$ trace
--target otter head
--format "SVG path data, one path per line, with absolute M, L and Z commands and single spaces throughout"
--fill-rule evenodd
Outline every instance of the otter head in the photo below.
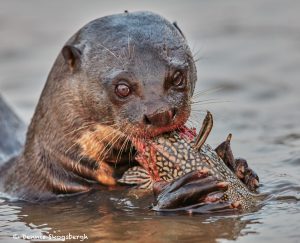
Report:
M 196 80 L 196 71 L 192 55 L 184 37 L 177 25 L 172 24 L 160 16 L 149 12 L 137 12 L 109 16 L 92 21 L 84 27 L 70 39 L 62 50 L 62 54 L 65 63 L 68 86 L 76 87 L 76 99 L 82 99 L 78 105 L 82 107 L 83 113 L 87 120 L 91 120 L 99 124 L 111 125 L 124 133 L 136 136 L 154 136 L 166 131 L 172 130 L 184 124 L 190 115 L 190 101 Z
M 186 122 L 190 113 L 190 101 L 196 81 L 196 70 L 191 52 L 182 33 L 176 25 L 172 24 L 158 15 L 147 12 L 137 12 L 109 16 L 94 20 L 79 30 L 63 47 L 53 66 L 43 91 L 28 131 L 24 152 L 25 161 L 34 161 L 38 164 L 48 168 L 57 183 L 56 187 L 52 185 L 53 180 L 48 179 L 49 183 L 58 191 L 74 191 L 72 185 L 79 174 L 80 180 L 87 178 L 111 185 L 116 184 L 115 175 L 116 167 L 106 162 L 128 161 L 128 153 L 122 153 L 125 149 L 130 155 L 131 147 L 129 141 L 133 138 L 151 137 L 177 128 Z M 66 180 L 72 182 L 70 188 L 66 189 L 68 184 Z M 65 171 L 73 171 L 66 176 Z

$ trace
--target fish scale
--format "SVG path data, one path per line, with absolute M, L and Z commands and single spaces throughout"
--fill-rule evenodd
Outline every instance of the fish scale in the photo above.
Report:
M 234 202 L 238 201 L 243 209 L 251 209 L 257 202 L 256 195 L 248 190 L 248 189 L 227 166 L 212 148 L 207 144 L 202 144 L 200 151 L 194 149 L 195 139 L 191 140 L 174 130 L 172 133 L 164 134 L 148 143 L 142 156 L 147 160 L 151 159 L 150 152 L 150 147 L 155 148 L 156 152 L 155 155 L 156 161 L 155 166 L 159 176 L 161 179 L 169 182 L 191 171 L 200 170 L 207 168 L 213 176 L 215 176 L 218 180 L 228 182 L 228 188 L 221 200 Z M 119 182 L 129 184 L 137 184 L 139 188 L 148 189 L 152 189 L 155 179 L 151 177 L 148 171 L 139 166 L 137 166 L 125 172 Z M 137 183 L 140 172 L 143 176 L 139 183 Z M 133 181 L 132 179 L 132 172 L 135 172 Z M 148 174 L 148 181 L 146 178 Z

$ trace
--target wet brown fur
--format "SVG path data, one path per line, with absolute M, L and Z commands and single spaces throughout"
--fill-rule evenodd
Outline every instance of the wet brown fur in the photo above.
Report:
M 129 137 L 147 132 L 152 135 L 175 128 L 187 121 L 190 111 L 190 101 L 196 80 L 196 71 L 192 55 L 182 34 L 170 23 L 158 15 L 147 12 L 138 12 L 131 14 L 127 13 L 105 17 L 91 22 L 78 31 L 66 44 L 57 58 L 49 75 L 27 133 L 26 141 L 23 149 L 18 156 L 12 158 L 0 167 L 0 191 L 21 199 L 33 201 L 42 199 L 55 198 L 57 194 L 69 194 L 91 190 L 95 184 L 116 185 L 116 177 L 135 163 L 130 156 L 134 151 L 129 141 Z M 147 86 L 144 90 L 138 90 L 137 100 L 129 101 L 125 105 L 113 96 L 113 91 L 109 91 L 119 72 L 123 72 L 138 85 L 142 87 Z M 140 123 L 144 113 L 154 113 L 164 111 L 176 106 L 179 112 L 174 122 L 168 127 L 154 128 L 150 126 L 144 129 Z M 166 73 L 174 67 L 178 67 L 186 72 L 187 85 L 184 90 L 180 93 L 171 89 L 165 90 L 164 82 Z M 130 40 L 135 38 L 135 43 Z M 113 28 L 114 34 L 110 34 Z

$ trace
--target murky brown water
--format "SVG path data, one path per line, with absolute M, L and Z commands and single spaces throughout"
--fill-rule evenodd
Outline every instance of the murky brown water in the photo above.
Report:
M 121 191 L 100 192 L 83 195 L 54 203 L 33 204 L 12 203 L 0 198 L 0 242 L 24 242 L 11 237 L 16 234 L 38 235 L 52 233 L 56 235 L 87 235 L 90 242 L 122 241 L 129 242 L 225 242 L 236 240 L 243 242 L 300 242 L 300 111 L 300 2 L 291 0 L 213 1 L 114 1 L 110 3 L 102 1 L 42 1 L 34 0 L 20 1 L 12 0 L 8 1 L 0 0 L 0 91 L 25 121 L 29 121 L 47 75 L 55 58 L 63 44 L 77 29 L 90 20 L 111 13 L 121 12 L 125 9 L 132 10 L 151 10 L 160 13 L 171 20 L 177 20 L 187 37 L 195 52 L 199 51 L 198 71 L 199 75 L 198 90 L 213 90 L 220 87 L 219 91 L 204 92 L 199 99 L 204 101 L 194 108 L 193 121 L 201 120 L 204 116 L 198 110 L 211 110 L 215 117 L 215 127 L 209 141 L 214 146 L 223 140 L 230 131 L 234 134 L 233 147 L 236 155 L 247 158 L 251 165 L 259 174 L 262 184 L 261 193 L 272 195 L 262 208 L 253 213 L 244 215 L 158 215 L 148 210 L 151 198 L 142 202 L 127 197 Z

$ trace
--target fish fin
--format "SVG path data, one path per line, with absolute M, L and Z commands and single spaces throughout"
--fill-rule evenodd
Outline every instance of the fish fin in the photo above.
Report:
M 208 111 L 207 110 L 207 114 L 202 124 L 202 126 L 196 139 L 194 147 L 197 151 L 201 151 L 200 150 L 202 146 L 206 141 L 206 140 L 210 133 L 212 129 L 213 125 L 213 119 L 212 114 Z
M 131 168 L 130 168 L 126 171 L 124 173 L 122 177 L 117 181 L 120 183 L 132 185 L 136 185 L 136 187 L 134 188 L 141 189 L 152 189 L 153 183 L 153 181 L 150 175 L 147 170 L 146 170 L 140 166 L 135 166 Z

